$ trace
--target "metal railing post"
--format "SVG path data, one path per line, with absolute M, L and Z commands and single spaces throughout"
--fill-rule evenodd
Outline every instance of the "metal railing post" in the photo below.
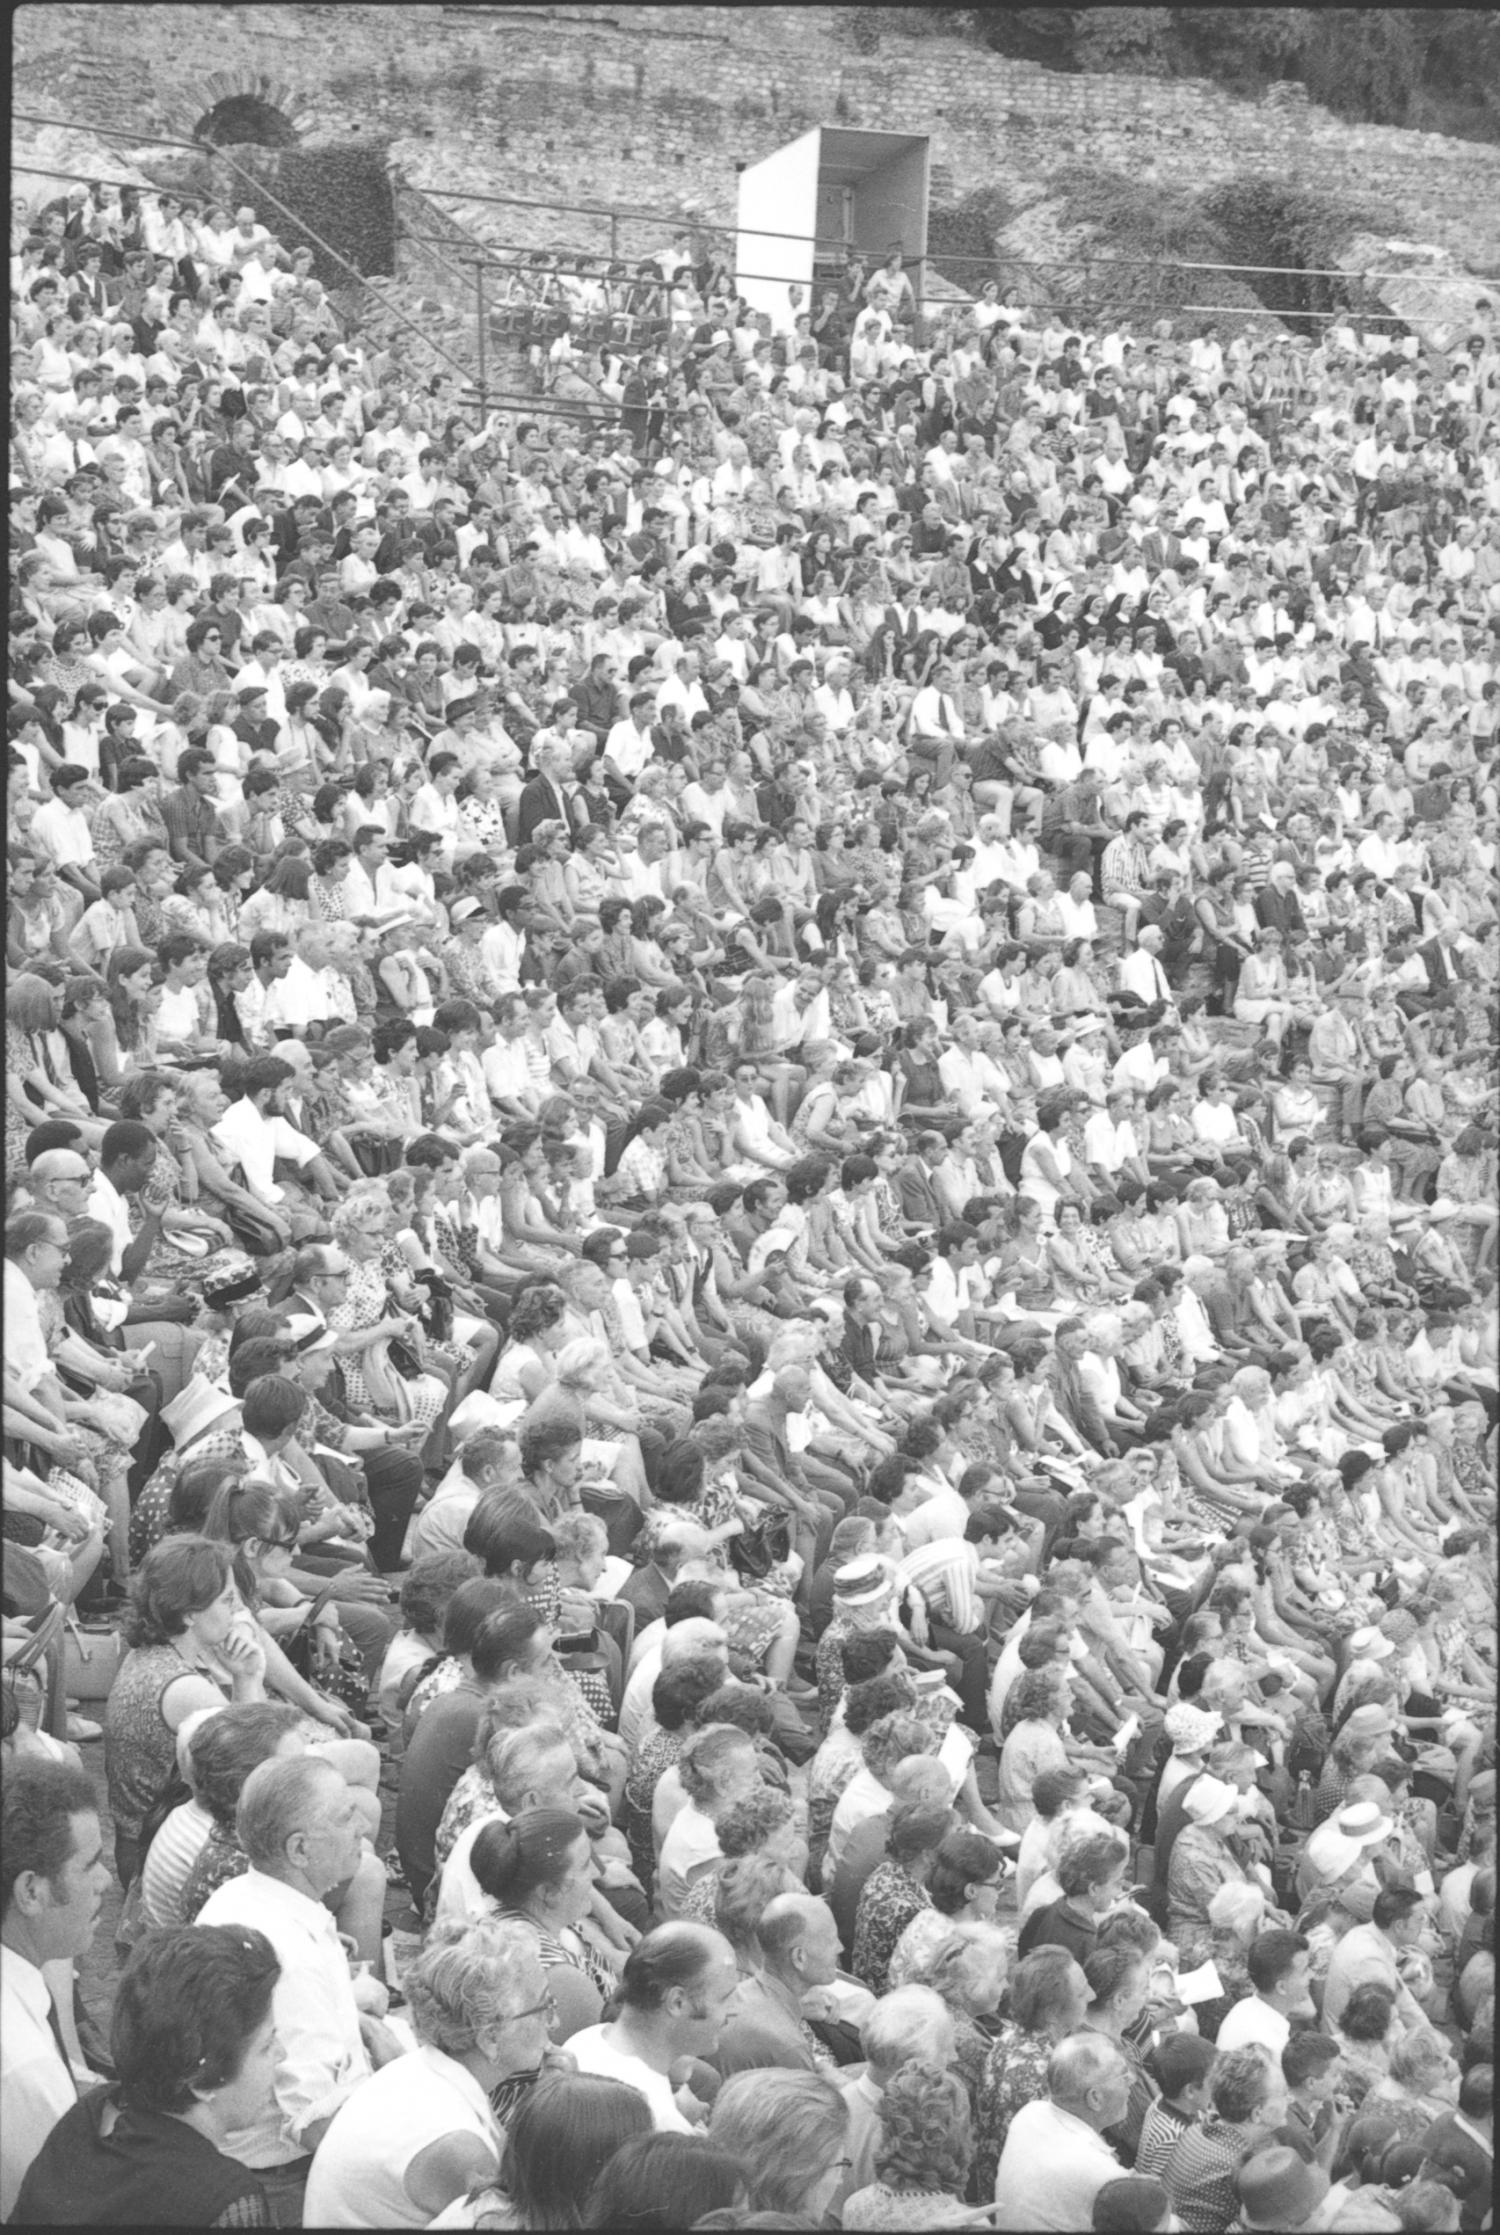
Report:
M 485 289 L 485 263 L 476 259 L 475 268 L 477 324 L 477 387 L 481 423 L 488 418 L 487 349 L 486 333 L 487 313 Z

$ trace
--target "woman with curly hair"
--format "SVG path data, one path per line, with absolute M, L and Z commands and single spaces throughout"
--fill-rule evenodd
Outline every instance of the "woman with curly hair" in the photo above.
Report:
M 722 1860 L 692 1881 L 679 1913 L 680 1920 L 715 1925 L 718 1917 L 718 1898 L 729 1865 L 753 1859 L 783 1873 L 778 1891 L 804 1891 L 807 1848 L 791 1797 L 771 1786 L 761 1785 L 731 1804 L 715 1820 Z
M 926 1886 L 952 1822 L 951 1810 L 918 1802 L 899 1805 L 893 1811 L 884 1860 L 872 1871 L 859 1897 L 851 1965 L 853 1971 L 877 1997 L 886 1991 L 891 1957 L 912 1919 L 932 1905 Z
M 842 2208 L 844 2229 L 903 2229 L 950 2226 L 967 2217 L 964 2198 L 974 2148 L 967 2092 L 956 2075 L 934 2064 L 915 2060 L 900 2066 L 880 2091 L 880 2137 L 875 2156 L 876 2181 L 850 2195 Z
M 355 1407 L 370 1407 L 386 1416 L 430 1427 L 446 1410 L 448 1362 L 441 1353 L 431 1360 L 434 1371 L 425 1371 L 431 1353 L 416 1316 L 420 1301 L 409 1279 L 399 1293 L 394 1291 L 383 1253 L 394 1222 L 390 1196 L 381 1183 L 369 1180 L 351 1189 L 335 1206 L 331 1220 L 335 1243 L 350 1260 L 350 1277 L 343 1301 L 329 1314 L 329 1323 L 337 1335 L 346 1391 Z M 391 1362 L 392 1340 L 409 1345 L 419 1358 L 419 1370 L 411 1375 Z
M 535 1930 L 526 1921 L 499 1917 L 436 1926 L 402 1976 L 419 2045 L 416 2055 L 394 2059 L 353 2091 L 329 2123 L 309 2177 L 303 2216 L 308 2224 L 422 2228 L 474 2186 L 492 2184 L 505 2146 L 495 2097 L 514 2103 L 537 2072 L 549 2045 L 550 2002 Z

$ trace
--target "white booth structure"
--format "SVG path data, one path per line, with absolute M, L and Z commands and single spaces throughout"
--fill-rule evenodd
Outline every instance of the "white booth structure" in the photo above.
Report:
M 899 244 L 916 293 L 921 297 L 928 219 L 929 141 L 928 137 L 819 126 L 742 171 L 739 178 L 736 254 L 739 292 L 755 311 L 767 313 L 776 332 L 790 331 L 795 316 L 789 288 L 802 289 L 802 308 L 812 308 L 812 289 L 820 277 L 834 278 L 843 268 L 845 247 L 858 248 L 873 269 Z

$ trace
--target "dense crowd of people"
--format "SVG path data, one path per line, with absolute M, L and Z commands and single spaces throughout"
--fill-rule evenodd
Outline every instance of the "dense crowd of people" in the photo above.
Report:
M 612 416 L 473 414 L 348 323 L 254 211 L 88 186 L 13 211 L 0 1928 L 0 2217 L 33 2225 L 1389 2230 L 1491 2225 L 1494 1980 L 1500 346 L 1489 304 L 1447 351 L 1338 318 L 1318 333 L 1071 327 L 998 296 L 921 304 L 899 250 L 790 294 L 780 331 L 686 238 L 627 276 L 559 262 L 531 287 L 548 387 L 587 371 Z

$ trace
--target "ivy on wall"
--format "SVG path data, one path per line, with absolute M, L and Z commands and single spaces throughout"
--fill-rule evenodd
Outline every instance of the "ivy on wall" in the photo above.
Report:
M 1233 262 L 1272 268 L 1252 282 L 1263 303 L 1293 324 L 1315 330 L 1325 313 L 1347 306 L 1350 299 L 1349 285 L 1334 269 L 1345 245 L 1357 233 L 1389 233 L 1399 226 L 1398 212 L 1376 201 L 1307 189 L 1272 177 L 1250 176 L 1212 189 L 1204 198 L 1203 208 L 1221 230 Z
M 990 186 L 976 190 L 953 205 L 929 210 L 928 261 L 943 277 L 977 294 L 987 279 L 1000 279 L 1001 269 L 996 257 L 996 237 L 1017 213 L 1019 205 L 1002 188 Z
M 1005 249 L 997 237 L 1023 213 L 1001 187 L 985 187 L 929 215 L 929 255 L 937 271 L 974 293 L 993 276 L 1006 300 L 1044 302 L 1063 315 L 1143 325 L 1163 316 L 1195 329 L 1212 322 L 1227 330 L 1262 310 L 1315 331 L 1325 314 L 1349 304 L 1349 286 L 1335 267 L 1353 235 L 1396 231 L 1399 214 L 1376 202 L 1302 188 L 1276 178 L 1247 176 L 1201 193 L 1079 163 L 1061 167 L 1048 180 L 1038 233 L 1078 240 L 1078 247 L 1053 255 Z M 987 264 L 960 260 L 988 255 Z

